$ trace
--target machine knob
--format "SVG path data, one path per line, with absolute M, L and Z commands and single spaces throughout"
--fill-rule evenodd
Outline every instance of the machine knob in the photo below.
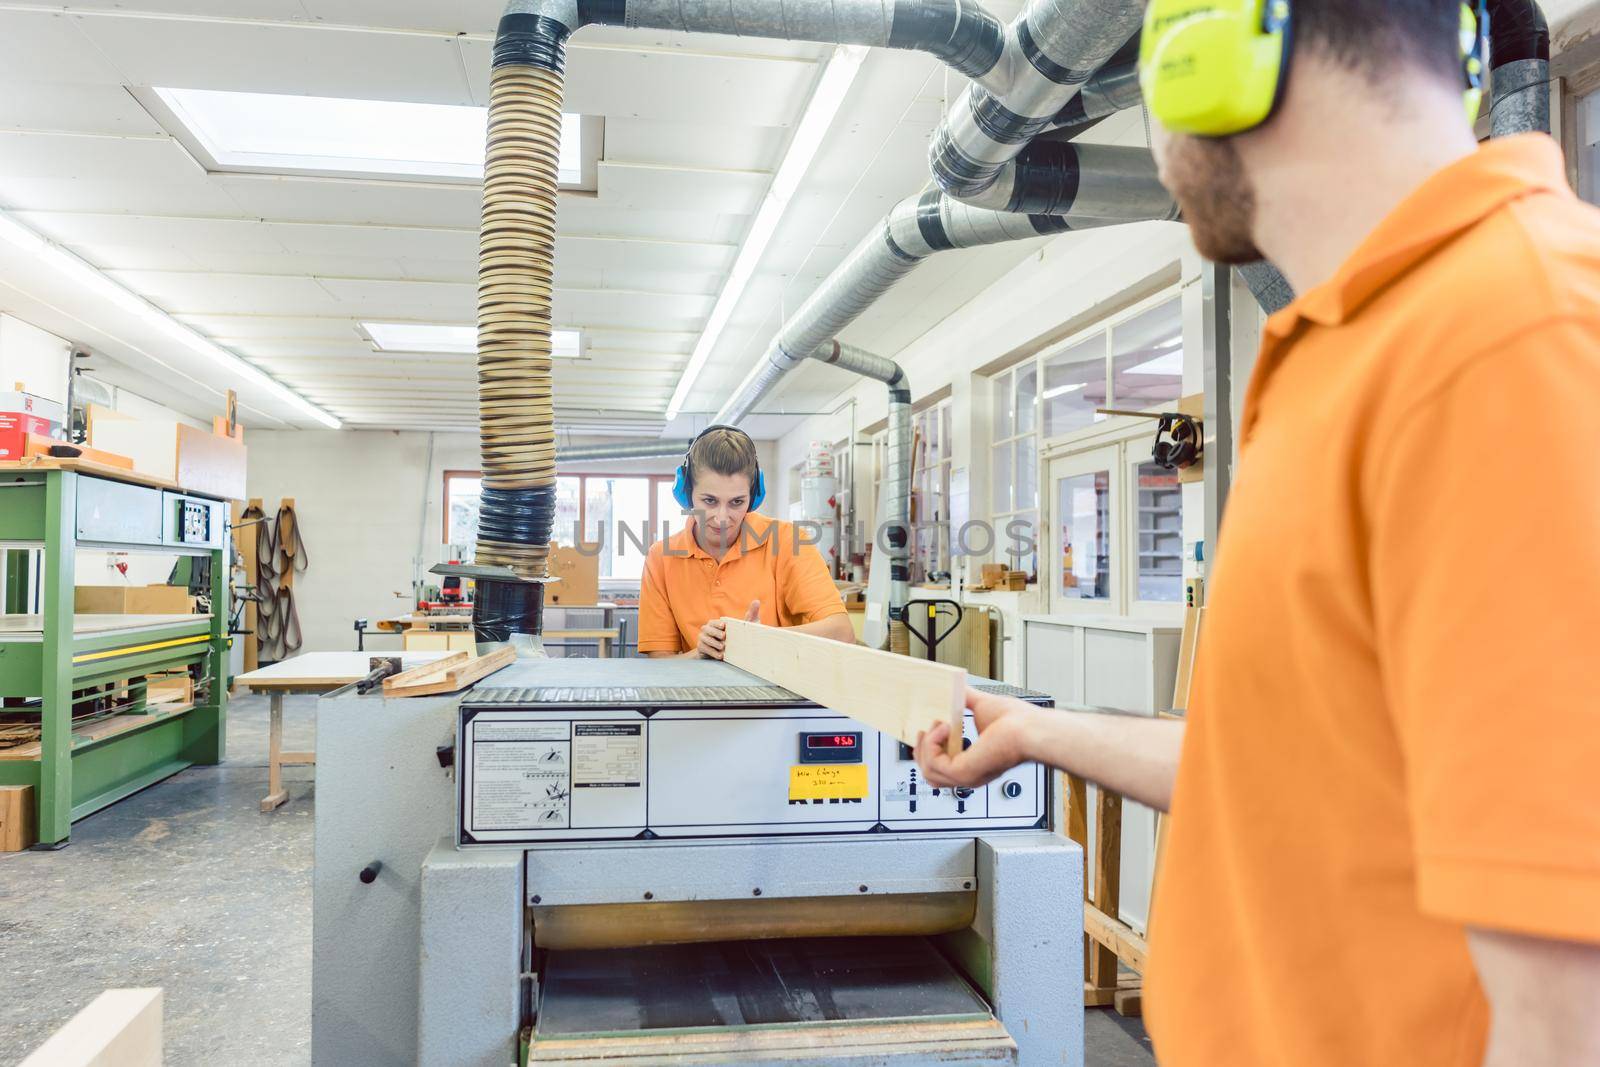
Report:
M 1023 791 L 1020 783 L 1015 781 L 1006 781 L 1001 787 L 1001 791 L 1004 797 L 1008 799 L 1017 799 Z
M 953 791 L 954 795 L 959 799 L 964 800 L 970 797 L 975 790 L 965 787 L 956 787 Z

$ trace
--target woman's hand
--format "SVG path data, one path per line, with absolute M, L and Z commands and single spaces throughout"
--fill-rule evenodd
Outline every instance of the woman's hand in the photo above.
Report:
M 706 623 L 700 630 L 696 653 L 701 658 L 723 660 L 726 638 L 726 629 L 724 619 L 718 618 Z M 745 621 L 758 623 L 760 619 L 760 601 L 756 600 L 751 602 L 745 614 Z

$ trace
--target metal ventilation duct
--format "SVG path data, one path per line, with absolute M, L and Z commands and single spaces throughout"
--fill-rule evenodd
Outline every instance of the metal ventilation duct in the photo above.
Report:
M 836 335 L 926 258 L 940 251 L 992 244 L 1132 221 L 1176 218 L 1176 207 L 1167 193 L 1153 198 L 1144 180 L 1132 181 L 1124 188 L 1119 181 L 1084 169 L 1076 182 L 1084 200 L 1105 216 L 1078 214 L 1076 198 L 1054 214 L 1022 214 L 978 208 L 933 191 L 899 202 L 785 323 L 750 378 L 716 414 L 714 421 L 733 424 L 747 416 L 783 375 Z M 1142 157 L 1153 175 L 1148 151 L 1080 145 L 1081 158 L 1115 161 L 1114 172 L 1136 169 L 1128 153 Z

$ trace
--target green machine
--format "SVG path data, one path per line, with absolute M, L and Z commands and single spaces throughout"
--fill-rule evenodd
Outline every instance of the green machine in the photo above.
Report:
M 83 473 L 67 464 L 61 469 L 0 468 L 0 710 L 0 785 L 33 785 L 39 844 L 55 848 L 67 843 L 73 822 L 191 765 L 220 763 L 224 750 L 228 664 L 228 505 L 222 500 L 168 488 L 136 474 Z M 75 614 L 75 561 L 79 549 L 180 556 L 180 562 L 208 563 L 209 614 Z M 147 677 L 170 671 L 186 671 L 196 679 L 192 703 L 148 704 Z

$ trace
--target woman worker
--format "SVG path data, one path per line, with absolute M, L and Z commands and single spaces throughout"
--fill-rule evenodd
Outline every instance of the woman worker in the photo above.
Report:
M 677 656 L 722 659 L 725 636 L 724 615 L 794 629 L 851 644 L 856 640 L 841 599 L 814 544 L 801 544 L 794 525 L 754 513 L 766 494 L 753 440 L 743 431 L 727 426 L 710 426 L 694 439 L 676 476 L 673 496 L 690 515 L 683 530 L 651 546 L 641 581 L 638 650 L 653 658 Z

